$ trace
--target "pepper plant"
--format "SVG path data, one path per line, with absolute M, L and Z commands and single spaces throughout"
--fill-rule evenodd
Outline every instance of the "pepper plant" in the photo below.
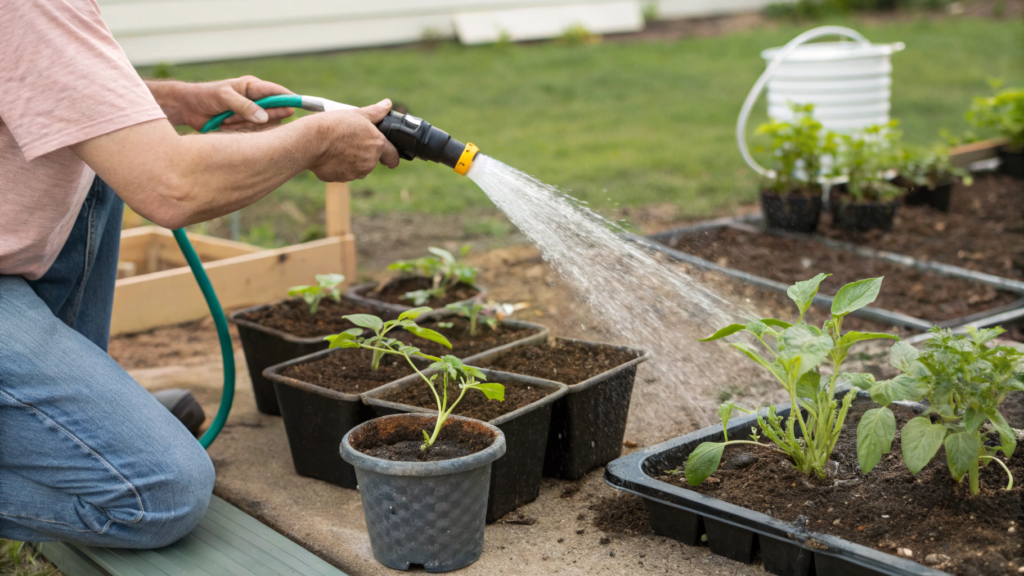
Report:
M 969 186 L 973 184 L 973 179 L 970 172 L 953 164 L 950 158 L 948 147 L 938 145 L 931 148 L 924 148 L 904 147 L 898 153 L 899 175 L 918 186 L 923 186 L 933 190 L 939 186 L 955 179 L 960 179 L 963 184 Z
M 433 433 L 423 430 L 424 442 L 420 449 L 426 451 L 434 445 L 445 422 L 469 390 L 478 390 L 491 400 L 504 401 L 504 385 L 483 382 L 485 375 L 481 370 L 464 364 L 460 359 L 450 355 L 436 357 L 423 353 L 418 349 L 386 335 L 395 328 L 402 328 L 420 337 L 443 345 L 450 349 L 452 344 L 442 335 L 432 330 L 415 325 L 416 318 L 431 308 L 416 308 L 402 313 L 397 319 L 385 322 L 377 316 L 362 314 L 344 316 L 352 323 L 372 331 L 372 336 L 364 337 L 360 328 L 351 329 L 325 338 L 330 344 L 328 348 L 353 348 L 369 350 L 373 353 L 373 369 L 377 369 L 381 358 L 385 355 L 402 356 L 430 389 L 437 403 L 438 414 Z M 427 371 L 435 371 L 429 377 L 413 362 L 414 358 L 431 361 Z M 449 405 L 448 387 L 455 384 L 460 390 L 460 395 Z
M 889 406 L 894 401 L 919 401 L 926 397 L 929 406 L 923 414 L 908 421 L 901 430 L 901 446 L 904 462 L 915 475 L 930 462 L 941 446 L 945 448 L 949 472 L 959 482 L 967 475 L 971 494 L 979 493 L 978 475 L 980 466 L 995 462 L 1005 470 L 1009 478 L 1007 490 L 1013 487 L 1012 473 L 996 455 L 1000 452 L 1008 459 L 1016 449 L 1016 435 L 999 411 L 999 406 L 1011 391 L 1024 389 L 1020 374 L 1024 367 L 1024 353 L 1008 346 L 988 346 L 989 342 L 1004 332 L 1001 328 L 982 329 L 968 328 L 966 333 L 957 333 L 936 327 L 930 330 L 932 337 L 921 351 L 906 343 L 897 343 L 891 350 L 890 363 L 903 372 L 891 380 L 876 382 L 868 376 L 857 383 L 869 390 L 873 400 L 883 406 L 866 412 L 858 428 L 858 459 L 865 474 L 878 463 L 883 453 L 889 452 L 895 433 L 895 418 Z M 990 447 L 985 441 L 989 432 L 998 433 L 999 443 Z
M 971 124 L 978 128 L 990 128 L 995 130 L 1002 136 L 1008 139 L 1010 150 L 1017 152 L 1024 151 L 1024 88 L 1006 88 L 999 90 L 1001 82 L 991 82 L 996 92 L 992 97 L 976 97 L 966 117 Z
M 316 284 L 295 286 L 288 290 L 288 297 L 302 297 L 310 309 L 310 314 L 315 314 L 323 297 L 329 297 L 336 302 L 340 302 L 341 291 L 339 286 L 346 280 L 343 274 L 321 274 L 315 275 Z
M 415 306 L 421 306 L 432 298 L 439 298 L 444 296 L 449 288 L 461 283 L 466 284 L 473 284 L 478 273 L 478 269 L 459 261 L 451 252 L 437 247 L 429 247 L 430 256 L 425 256 L 411 260 L 397 261 L 389 265 L 388 269 L 401 272 L 410 275 L 421 275 L 430 278 L 432 282 L 431 288 L 407 292 L 401 298 L 411 300 Z M 459 258 L 464 257 L 470 249 L 470 245 L 464 245 L 459 253 Z
M 837 135 L 826 129 L 813 116 L 814 104 L 790 104 L 794 114 L 793 122 L 772 120 L 758 127 L 754 134 L 769 136 L 771 143 L 768 149 L 772 152 L 774 159 L 773 170 L 768 174 L 769 181 L 766 185 L 777 194 L 799 194 L 811 196 L 821 195 L 821 187 L 817 180 L 822 171 L 823 157 L 837 153 Z
M 899 166 L 896 150 L 902 134 L 895 128 L 899 125 L 895 119 L 886 124 L 869 126 L 858 133 L 840 136 L 840 150 L 837 160 L 836 170 L 848 176 L 847 191 L 855 202 L 883 202 L 895 199 L 902 193 L 901 189 L 886 179 L 887 172 Z
M 838 383 L 863 379 L 866 375 L 843 373 L 841 367 L 854 343 L 874 339 L 897 339 L 893 334 L 850 331 L 842 333 L 843 320 L 849 314 L 872 303 L 878 295 L 883 278 L 866 279 L 844 285 L 833 298 L 830 317 L 820 329 L 802 321 L 827 274 L 819 274 L 809 280 L 798 282 L 788 289 L 787 294 L 796 303 L 799 313 L 795 324 L 769 318 L 726 326 L 701 341 L 713 341 L 741 332 L 751 334 L 768 356 L 746 342 L 733 342 L 732 346 L 767 370 L 789 394 L 793 408 L 784 420 L 772 407 L 748 411 L 729 403 L 723 404 L 719 411 L 725 433 L 722 442 L 703 442 L 689 455 L 684 472 L 689 485 L 697 486 L 717 470 L 725 447 L 734 444 L 751 444 L 764 446 L 757 428 L 752 428 L 751 440 L 728 440 L 727 423 L 734 410 L 746 413 L 756 413 L 760 430 L 778 449 L 789 456 L 798 470 L 807 475 L 825 477 L 827 463 L 834 449 L 854 395 L 846 394 L 840 403 L 835 399 Z M 824 376 L 818 367 L 828 359 L 832 371 Z

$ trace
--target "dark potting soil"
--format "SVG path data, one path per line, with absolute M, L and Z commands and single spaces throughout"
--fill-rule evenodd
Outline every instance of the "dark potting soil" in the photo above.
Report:
M 1003 402 L 1000 406 L 1000 411 L 1011 427 L 1017 429 L 1024 429 L 1024 392 L 1017 391 L 1009 393 Z
M 506 383 L 504 401 L 490 400 L 479 391 L 469 390 L 456 407 L 454 414 L 484 421 L 489 421 L 528 405 L 552 393 L 553 389 L 536 387 L 520 383 Z M 437 404 L 433 394 L 424 382 L 417 382 L 411 386 L 382 395 L 380 399 L 403 404 L 436 410 Z M 449 383 L 447 392 L 450 405 L 458 396 L 460 392 L 456 384 Z M 443 392 L 438 390 L 439 396 Z
M 525 347 L 509 350 L 488 367 L 498 370 L 561 382 L 571 386 L 582 382 L 634 359 L 635 355 L 628 351 L 617 349 L 611 346 L 598 346 L 594 347 L 572 342 L 557 342 Z
M 496 329 L 492 329 L 482 321 L 478 322 L 476 336 L 470 336 L 470 321 L 462 317 L 452 317 L 439 321 L 425 322 L 420 325 L 437 331 L 444 335 L 452 345 L 451 349 L 427 340 L 417 337 L 406 331 L 400 330 L 391 333 L 398 339 L 418 348 L 424 353 L 435 356 L 453 355 L 462 359 L 526 337 L 537 332 L 531 329 L 521 329 L 499 324 Z M 452 323 L 450 328 L 437 325 Z
M 831 217 L 822 215 L 826 222 L 819 228 L 819 232 L 829 237 L 926 260 L 936 261 L 1014 279 L 1024 279 L 1024 182 L 1008 176 L 994 174 L 978 177 L 973 186 L 954 185 L 949 213 L 926 206 L 900 206 L 896 213 L 893 229 L 888 232 L 877 230 L 865 233 L 848 232 L 831 226 Z
M 603 497 L 589 506 L 588 510 L 595 512 L 592 523 L 596 528 L 606 533 L 627 535 L 632 536 L 654 534 L 650 523 L 647 509 L 642 499 L 636 495 L 617 492 Z
M 981 493 L 971 498 L 966 479 L 958 484 L 949 474 L 943 449 L 917 476 L 911 474 L 902 459 L 899 429 L 915 414 L 905 407 L 895 407 L 897 431 L 892 450 L 868 475 L 861 474 L 856 453 L 856 427 L 865 410 L 878 406 L 867 400 L 854 401 L 829 465 L 830 474 L 825 480 L 804 476 L 793 467 L 788 457 L 770 449 L 743 445 L 726 447 L 720 470 L 698 487 L 690 488 L 682 474 L 664 474 L 657 479 L 790 522 L 804 515 L 808 530 L 827 533 L 894 555 L 900 547 L 912 550 L 912 560 L 923 563 L 930 554 L 944 555 L 950 559 L 932 566 L 958 575 L 1009 575 L 1008 562 L 1020 563 L 1024 556 L 1019 524 L 1024 520 L 1024 490 L 1016 484 L 1011 491 L 1004 491 L 1008 479 L 1000 466 L 993 464 L 980 470 Z M 1019 455 L 1007 462 L 1015 478 L 1024 477 L 1024 466 Z
M 389 303 L 411 306 L 415 306 L 411 300 L 403 298 L 406 293 L 423 289 L 430 289 L 433 281 L 428 277 L 415 276 L 394 278 L 378 290 L 372 289 L 362 295 Z M 448 289 L 443 297 L 429 299 L 424 305 L 433 308 L 442 308 L 449 304 L 469 299 L 477 295 L 479 291 L 471 286 L 462 283 Z
M 725 227 L 682 237 L 672 247 L 724 266 L 789 284 L 809 278 L 820 272 L 832 273 L 821 285 L 821 293 L 833 295 L 842 285 L 862 279 L 881 276 L 885 277 L 878 299 L 872 306 L 936 322 L 958 318 L 998 307 L 1018 300 L 1020 296 L 993 288 L 981 283 L 922 271 L 842 250 L 834 250 L 817 241 L 782 237 Z
M 391 461 L 440 461 L 463 457 L 484 450 L 493 443 L 494 438 L 487 429 L 468 426 L 456 421 L 447 421 L 434 444 L 428 451 L 420 450 L 423 443 L 423 430 L 432 433 L 435 419 L 421 420 L 420 426 L 401 425 L 392 419 L 390 426 L 367 427 L 361 437 L 352 439 L 353 447 L 367 455 Z
M 339 303 L 327 297 L 321 301 L 316 314 L 310 314 L 308 305 L 300 297 L 279 302 L 242 315 L 241 318 L 258 324 L 265 327 L 282 331 L 303 338 L 320 337 L 338 333 L 354 327 L 352 323 L 342 317 L 353 314 L 369 314 L 381 316 L 380 312 L 352 303 L 343 299 Z M 392 319 L 395 315 L 384 314 L 383 319 Z
M 371 369 L 372 351 L 357 349 L 344 349 L 312 362 L 293 365 L 283 371 L 281 375 L 343 393 L 357 394 L 368 391 L 408 375 L 414 372 L 403 357 L 384 356 L 377 371 Z

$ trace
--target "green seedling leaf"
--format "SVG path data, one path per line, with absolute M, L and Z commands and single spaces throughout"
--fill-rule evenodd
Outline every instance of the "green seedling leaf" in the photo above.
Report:
M 746 324 L 746 330 L 747 330 L 759 338 L 762 338 L 765 333 L 769 331 L 768 326 L 759 320 L 752 320 Z
M 770 363 L 754 349 L 745 343 L 731 343 L 730 345 L 739 350 L 773 374 L 778 375 L 780 374 L 778 366 Z
M 687 460 L 684 473 L 687 481 L 691 486 L 698 486 L 718 469 L 723 452 L 725 447 L 725 443 L 719 443 L 705 442 L 698 446 L 690 455 Z
M 760 321 L 768 326 L 775 327 L 784 329 L 791 328 L 792 324 L 779 320 L 771 318 L 765 318 Z
M 899 340 L 899 337 L 893 334 L 885 333 L 864 332 L 850 331 L 843 335 L 839 340 L 838 345 L 841 354 L 845 355 L 854 344 L 861 341 L 879 339 L 884 339 Z
M 505 388 L 503 385 L 495 383 L 481 383 L 479 384 L 467 385 L 466 388 L 479 390 L 490 400 L 504 401 L 504 396 Z
M 987 419 L 986 415 L 983 411 L 979 410 L 972 405 L 965 410 L 963 418 L 963 423 L 966 431 L 972 433 L 977 432 Z
M 383 322 L 379 317 L 367 314 L 355 314 L 343 316 L 343 318 L 358 326 L 372 330 L 375 332 L 380 332 L 383 328 Z
M 914 417 L 901 429 L 901 446 L 904 460 L 911 472 L 915 475 L 928 464 L 934 457 L 938 450 L 942 445 L 946 435 L 946 428 L 941 424 L 932 424 L 928 417 Z
M 731 335 L 744 330 L 747 326 L 740 324 L 732 324 L 717 331 L 710 336 L 697 341 L 704 342 L 717 340 Z
M 358 347 L 358 343 L 354 341 L 362 335 L 362 329 L 358 328 L 352 328 L 338 334 L 325 337 L 324 340 L 329 342 L 329 349 L 333 349 L 341 347 L 348 348 Z
M 441 258 L 445 261 L 449 263 L 454 263 L 456 259 L 450 252 L 441 248 L 435 247 L 429 247 L 427 251 Z
M 780 361 L 787 363 L 795 361 L 799 358 L 800 363 L 796 372 L 797 378 L 818 366 L 829 354 L 833 346 L 832 338 L 823 334 L 818 330 L 804 324 L 798 324 L 784 331 L 781 336 L 779 357 Z
M 919 360 L 921 354 L 919 350 L 912 345 L 904 341 L 900 341 L 893 345 L 890 351 L 890 356 L 889 361 L 891 366 L 907 373 L 911 373 L 913 369 L 912 365 Z
M 722 422 L 726 426 L 735 408 L 735 403 L 730 401 L 721 404 L 718 408 L 718 414 Z
M 450 349 L 452 348 L 452 346 L 448 339 L 443 335 L 433 330 L 415 325 L 403 327 L 405 330 L 419 337 L 442 345 Z
M 874 302 L 878 295 L 882 283 L 883 277 L 860 280 L 846 285 L 838 291 L 833 299 L 831 311 L 833 316 L 844 316 Z
M 485 375 L 483 371 L 473 366 L 463 365 L 462 369 L 467 375 L 477 379 L 485 379 Z
M 812 370 L 802 375 L 796 384 L 796 396 L 800 398 L 806 398 L 813 399 L 817 397 L 817 393 L 819 389 L 821 376 L 816 370 Z
M 344 282 L 345 276 L 341 274 L 333 273 L 327 274 L 319 274 L 315 275 L 318 285 L 325 288 L 332 288 Z
M 869 390 L 871 396 L 874 401 L 884 406 L 897 401 L 919 401 L 929 390 L 928 382 L 923 382 L 907 374 L 900 374 L 892 379 L 878 382 Z
M 429 307 L 418 307 L 403 312 L 399 315 L 398 320 L 416 320 L 420 315 L 431 312 L 433 310 Z
M 787 294 L 796 304 L 800 312 L 801 319 L 812 303 L 815 296 L 819 289 L 821 282 L 831 274 L 820 273 L 808 280 L 797 282 L 787 289 Z
M 1011 457 L 1015 450 L 1017 442 L 1014 431 L 999 411 L 994 409 L 987 412 L 987 416 L 993 427 L 999 434 L 1001 442 L 1001 446 L 1004 453 L 1007 458 Z
M 857 388 L 865 390 L 870 390 L 876 383 L 873 375 L 869 373 L 841 373 L 838 378 L 839 381 Z
M 896 427 L 894 414 L 887 408 L 875 408 L 865 412 L 861 419 L 857 429 L 857 453 L 861 470 L 866 474 L 876 466 L 884 454 L 889 453 L 895 434 Z
M 959 432 L 948 435 L 945 440 L 944 445 L 946 450 L 948 467 L 953 477 L 959 482 L 970 470 L 972 466 L 976 466 L 983 445 L 978 435 L 965 432 Z

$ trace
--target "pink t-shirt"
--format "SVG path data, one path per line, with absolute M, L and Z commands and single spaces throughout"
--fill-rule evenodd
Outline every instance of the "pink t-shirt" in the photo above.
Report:
M 0 200 L 0 275 L 19 275 L 36 280 L 48 270 L 66 242 L 95 174 L 67 147 L 77 143 L 139 123 L 166 117 L 104 24 L 96 0 L 4 0 L 0 16 Z

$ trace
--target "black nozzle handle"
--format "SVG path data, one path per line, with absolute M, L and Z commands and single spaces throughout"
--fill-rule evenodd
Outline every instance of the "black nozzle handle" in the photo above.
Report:
M 384 136 L 397 148 L 400 158 L 407 160 L 419 158 L 436 162 L 455 168 L 465 148 L 464 144 L 451 137 L 450 135 L 418 117 L 391 111 L 377 126 Z

